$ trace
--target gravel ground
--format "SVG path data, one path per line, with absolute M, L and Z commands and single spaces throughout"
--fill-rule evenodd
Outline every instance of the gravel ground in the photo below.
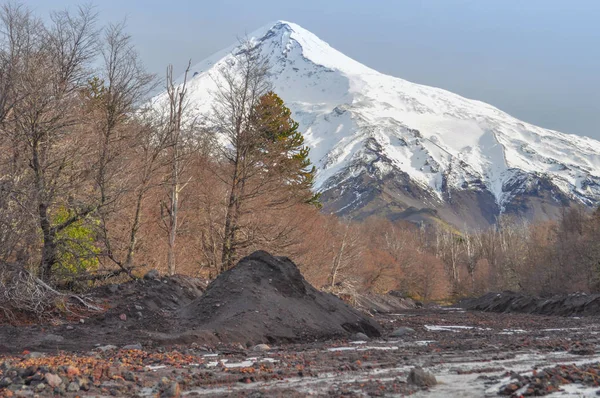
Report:
M 557 396 L 596 396 L 600 372 L 600 355 L 598 351 L 600 319 L 474 312 L 440 309 L 419 309 L 375 317 L 384 329 L 383 338 L 370 339 L 357 335 L 350 339 L 267 346 L 189 344 L 167 347 L 130 341 L 128 347 L 106 347 L 103 335 L 89 335 L 100 346 L 92 350 L 75 349 L 61 352 L 46 347 L 37 351 L 29 350 L 0 357 L 0 396 L 149 396 L 253 396 L 399 396 L 464 397 L 540 395 Z M 25 344 L 27 336 L 45 337 L 48 342 L 65 338 L 55 330 L 36 330 L 38 334 L 24 333 L 18 341 Z M 422 378 L 408 376 L 417 366 L 436 377 L 437 384 L 428 383 Z M 86 325 L 62 325 L 60 331 L 70 326 L 69 333 L 91 333 L 91 329 L 79 329 Z M 0 327 L 1 338 L 5 327 Z

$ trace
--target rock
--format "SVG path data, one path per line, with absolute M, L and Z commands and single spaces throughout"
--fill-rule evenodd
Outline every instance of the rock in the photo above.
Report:
M 102 352 L 106 352 L 116 350 L 118 349 L 118 347 L 113 345 L 104 345 L 106 346 L 101 346 L 94 349 Z
M 155 280 L 159 279 L 159 275 L 160 276 L 158 271 L 154 269 L 152 269 L 145 274 L 143 278 L 146 280 Z
M 520 384 L 512 383 L 503 388 L 500 393 L 503 395 L 511 395 L 521 388 L 521 386 Z
M 123 375 L 124 380 L 132 382 L 134 382 L 136 381 L 136 377 L 134 373 L 130 371 L 126 371 L 128 372 L 124 372 Z
M 66 370 L 67 375 L 69 378 L 73 378 L 80 375 L 80 370 L 77 368 L 73 366 L 68 366 Z
M 70 325 L 68 325 L 67 327 L 66 325 L 66 330 L 74 330 L 74 327 Z
M 178 382 L 173 382 L 165 389 L 161 395 L 161 398 L 179 398 L 181 395 L 181 390 Z
M 404 337 L 408 335 L 411 335 L 415 333 L 415 330 L 411 328 L 407 327 L 402 327 L 395 329 L 390 335 L 390 337 Z
M 118 284 L 111 284 L 107 286 L 109 287 L 108 288 L 109 292 L 113 294 L 117 293 L 120 287 Z
M 436 385 L 437 381 L 434 375 L 429 372 L 424 371 L 421 367 L 416 367 L 411 370 L 407 379 L 407 383 L 422 387 L 430 387 Z
M 253 351 L 267 351 L 271 349 L 271 348 L 269 345 L 265 344 L 259 344 L 253 347 Z
M 34 391 L 37 393 L 39 393 L 43 391 L 46 387 L 46 384 L 44 383 L 39 383 L 34 387 Z
M 350 338 L 351 341 L 368 341 L 369 339 L 369 338 L 366 334 L 362 333 L 354 333 Z
M 138 305 L 134 305 L 134 308 L 139 311 L 142 311 L 144 308 L 142 306 Z
M 45 380 L 49 386 L 54 388 L 58 387 L 63 383 L 62 379 L 58 376 L 52 373 L 47 373 L 45 376 Z
M 76 382 L 70 382 L 67 388 L 68 393 L 69 392 L 78 392 L 80 389 L 80 387 L 78 383 Z
M 85 320 L 83 319 L 81 319 L 79 320 L 80 324 L 84 324 L 85 322 Z
M 0 380 L 0 388 L 5 388 L 11 385 L 12 383 L 12 379 L 8 377 L 5 377 Z
M 140 343 L 136 343 L 134 344 L 126 345 L 121 348 L 124 350 L 141 350 L 143 349 L 141 344 Z
M 21 376 L 21 377 L 26 378 L 27 378 L 31 377 L 35 375 L 38 369 L 38 367 L 36 366 L 30 366 L 22 371 Z
M 124 314 L 120 314 L 119 318 L 123 321 L 126 321 L 127 319 L 127 315 L 123 313 Z
M 160 380 L 158 385 L 159 385 L 160 388 L 164 389 L 170 385 L 171 383 L 171 379 L 165 376 L 163 376 Z
M 25 381 L 19 376 L 15 376 L 17 377 L 12 377 L 12 383 L 13 385 L 17 385 L 19 386 L 25 384 Z
M 81 390 L 87 391 L 90 389 L 90 385 L 89 380 L 87 377 L 81 377 L 77 379 L 77 382 L 80 387 Z
M 44 344 L 60 343 L 64 341 L 65 340 L 63 336 L 52 334 L 47 334 L 41 339 L 41 343 Z
M 30 352 L 24 356 L 24 359 L 35 359 L 45 357 L 45 354 L 40 352 Z

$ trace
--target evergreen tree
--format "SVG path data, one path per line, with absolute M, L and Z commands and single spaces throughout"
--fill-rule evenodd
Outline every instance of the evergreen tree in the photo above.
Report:
M 283 100 L 275 93 L 271 91 L 261 96 L 254 110 L 256 131 L 259 138 L 256 143 L 264 153 L 269 172 L 276 173 L 282 177 L 285 185 L 296 194 L 303 196 L 304 202 L 320 207 L 319 195 L 312 192 L 316 170 L 315 166 L 311 164 L 309 157 L 309 148 L 305 146 L 303 134 L 298 130 L 299 124 L 292 118 L 290 109 L 286 107 Z

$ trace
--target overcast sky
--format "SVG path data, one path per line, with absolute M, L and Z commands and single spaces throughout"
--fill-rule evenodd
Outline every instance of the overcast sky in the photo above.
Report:
M 600 139 L 600 0 L 253 0 L 95 0 L 102 22 L 127 20 L 129 29 L 148 70 L 163 75 L 167 64 L 172 63 L 181 71 L 189 58 L 195 63 L 232 44 L 241 36 L 280 18 L 294 22 L 311 31 L 337 49 L 360 62 L 379 71 L 415 82 L 443 88 L 467 97 L 487 102 L 525 121 L 564 132 L 585 135 Z M 25 4 L 42 14 L 52 9 L 71 8 L 82 2 L 74 0 L 24 0 Z

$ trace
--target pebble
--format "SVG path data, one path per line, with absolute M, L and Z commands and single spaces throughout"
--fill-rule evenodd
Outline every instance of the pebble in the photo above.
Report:
M 128 371 L 123 374 L 123 376 L 124 380 L 132 382 L 134 382 L 136 381 L 136 377 L 134 373 L 130 371 Z
M 80 387 L 78 383 L 76 382 L 70 382 L 68 386 L 67 391 L 72 392 L 78 392 L 80 389 Z
M 371 339 L 366 335 L 367 334 L 362 333 L 359 332 L 352 335 L 350 338 L 351 341 L 367 341 Z
M 24 359 L 36 359 L 40 358 L 45 357 L 45 354 L 40 352 L 30 352 L 24 356 Z
M 77 379 L 77 382 L 80 387 L 81 390 L 87 391 L 91 388 L 90 387 L 89 379 L 85 377 L 81 377 Z
M 67 376 L 70 378 L 72 378 L 80 375 L 80 370 L 77 368 L 73 366 L 68 366 L 66 369 Z
M 60 386 L 63 382 L 61 378 L 60 377 L 56 375 L 51 373 L 47 373 L 45 376 L 45 379 L 48 385 L 55 388 Z
M 127 350 L 141 350 L 143 349 L 141 344 L 140 343 L 136 343 L 134 344 L 126 345 L 122 347 L 122 349 Z
M 165 389 L 161 395 L 161 398 L 179 398 L 181 395 L 181 391 L 179 383 L 175 382 L 173 382 Z
M 415 330 L 411 328 L 407 327 L 402 327 L 395 329 L 390 335 L 390 337 L 403 337 L 407 335 L 410 335 L 415 333 Z
M 96 350 L 103 352 L 111 351 L 113 350 L 117 350 L 118 348 L 117 346 L 111 345 L 104 345 L 106 346 L 101 346 L 96 348 Z
M 265 344 L 258 344 L 253 347 L 253 351 L 267 351 L 271 349 L 271 348 L 269 345 Z

